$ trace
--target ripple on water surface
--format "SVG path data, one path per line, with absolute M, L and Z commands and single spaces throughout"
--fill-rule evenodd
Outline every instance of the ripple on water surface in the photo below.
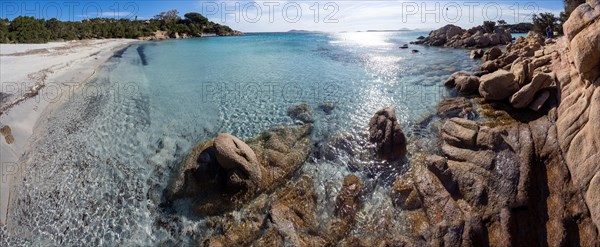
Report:
M 411 138 L 420 138 L 426 147 L 435 146 L 435 134 L 414 127 L 424 116 L 433 112 L 438 101 L 448 93 L 441 83 L 450 74 L 459 70 L 473 70 L 479 63 L 469 59 L 466 50 L 417 47 L 421 52 L 415 54 L 397 47 L 422 34 L 397 32 L 392 33 L 298 34 L 271 34 L 148 42 L 133 46 L 114 58 L 83 91 L 55 110 L 47 125 L 38 128 L 36 134 L 41 137 L 25 158 L 27 168 L 23 174 L 24 181 L 15 194 L 14 210 L 9 218 L 19 230 L 1 233 L 0 243 L 31 245 L 151 245 L 166 241 L 190 243 L 193 234 L 196 238 L 211 232 L 200 220 L 187 214 L 174 217 L 160 207 L 162 191 L 177 162 L 192 146 L 221 132 L 228 132 L 243 138 L 253 137 L 265 129 L 278 125 L 295 123 L 286 114 L 287 108 L 299 103 L 309 103 L 313 108 L 315 150 L 324 146 L 333 136 L 348 135 L 353 141 L 353 154 L 334 150 L 332 159 L 313 154 L 297 174 L 309 174 L 314 178 L 320 219 L 331 218 L 333 204 L 345 174 L 355 174 L 361 177 L 369 191 L 363 210 L 359 213 L 358 224 L 378 225 L 373 215 L 393 210 L 387 192 L 394 175 L 410 168 L 408 161 L 399 164 L 393 169 L 381 168 L 381 164 L 360 156 L 367 146 L 365 134 L 369 119 L 381 107 L 394 107 L 404 132 Z M 323 102 L 332 102 L 337 105 L 330 115 L 317 108 Z

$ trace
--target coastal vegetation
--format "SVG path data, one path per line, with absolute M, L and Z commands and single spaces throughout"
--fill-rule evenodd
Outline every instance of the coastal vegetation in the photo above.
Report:
M 43 43 L 51 41 L 114 38 L 138 38 L 152 36 L 158 31 L 164 32 L 169 36 L 174 36 L 179 35 L 191 37 L 198 37 L 205 33 L 213 33 L 220 36 L 225 36 L 234 35 L 240 33 L 227 26 L 212 22 L 205 17 L 198 13 L 187 13 L 181 18 L 177 10 L 168 10 L 170 11 L 160 13 L 150 20 L 139 20 L 104 18 L 97 18 L 87 19 L 80 21 L 61 21 L 55 18 L 46 20 L 27 16 L 21 16 L 17 17 L 12 20 L 4 19 L 0 19 L 0 43 Z

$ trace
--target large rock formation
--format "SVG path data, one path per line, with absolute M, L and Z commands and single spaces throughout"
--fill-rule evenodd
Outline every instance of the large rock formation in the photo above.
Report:
M 404 157 L 407 151 L 406 146 L 406 138 L 396 118 L 395 111 L 393 108 L 385 108 L 376 112 L 369 122 L 369 140 L 376 145 L 377 152 L 385 159 L 395 159 Z
M 414 239 L 424 239 L 429 246 L 561 246 L 575 244 L 585 246 L 599 245 L 598 234 L 576 184 L 571 181 L 565 161 L 560 153 L 556 126 L 551 118 L 543 117 L 528 124 L 518 122 L 508 125 L 490 127 L 478 122 L 455 118 L 447 120 L 441 130 L 442 141 L 441 148 L 446 158 L 435 155 L 419 154 L 412 164 L 412 169 L 409 173 L 399 176 L 391 189 L 390 196 L 395 207 L 405 210 L 407 218 L 418 218 L 420 223 L 409 225 L 405 231 L 408 236 L 407 245 L 424 245 Z
M 457 26 L 450 24 L 430 32 L 429 36 L 410 43 L 415 44 L 423 44 L 433 46 L 441 46 L 458 48 L 475 47 L 479 48 L 488 47 L 499 45 L 504 45 L 510 43 L 512 39 L 510 32 L 502 27 L 495 27 L 493 31 L 489 32 L 481 26 L 475 27 L 468 30 L 465 30 Z
M 564 26 L 566 36 L 555 41 L 545 42 L 540 35 L 532 33 L 507 47 L 507 52 L 483 65 L 482 70 L 489 73 L 498 69 L 507 77 L 514 76 L 513 84 L 507 78 L 506 85 L 492 84 L 499 87 L 491 90 L 490 78 L 499 76 L 492 74 L 483 76 L 480 80 L 480 92 L 483 96 L 508 90 L 509 102 L 515 108 L 527 108 L 537 111 L 547 105 L 548 115 L 535 118 L 527 124 L 517 122 L 506 126 L 490 127 L 480 124 L 475 125 L 456 119 L 447 120 L 441 131 L 443 142 L 441 148 L 448 161 L 429 162 L 428 168 L 439 180 L 452 199 L 459 205 L 461 200 L 467 201 L 468 207 L 460 206 L 464 215 L 480 215 L 485 224 L 476 226 L 479 232 L 444 237 L 442 243 L 453 245 L 459 243 L 472 245 L 483 238 L 483 245 L 536 245 L 563 246 L 568 245 L 595 246 L 599 245 L 598 231 L 600 227 L 600 139 L 600 33 L 600 1 L 589 0 L 584 4 L 578 7 Z M 497 169 L 506 168 L 519 176 L 502 182 L 502 178 L 511 172 L 489 176 L 477 167 L 492 172 Z M 415 186 L 422 196 L 424 209 L 437 206 L 428 204 L 417 180 Z M 485 97 L 489 100 L 505 100 L 507 95 L 500 97 Z M 530 226 L 515 231 L 517 224 Z M 465 225 L 457 225 L 460 229 L 469 230 L 464 219 Z M 458 213 L 455 218 L 466 218 Z M 479 236 L 476 242 L 472 236 Z M 483 205 L 481 209 L 473 210 Z
M 302 176 L 298 180 L 288 184 L 278 191 L 265 197 L 264 200 L 257 200 L 244 207 L 245 213 L 238 218 L 230 216 L 211 219 L 212 229 L 223 229 L 205 239 L 198 239 L 205 246 L 322 246 L 331 246 L 337 244 L 348 235 L 355 225 L 355 218 L 362 205 L 362 195 L 364 186 L 361 180 L 353 175 L 348 175 L 343 179 L 342 186 L 336 198 L 332 218 L 327 222 L 322 222 L 323 228 L 320 228 L 316 218 L 317 211 L 316 196 L 311 176 Z
M 592 218 L 598 229 L 600 229 L 600 205 L 599 201 L 600 193 L 600 133 L 600 1 L 594 0 L 589 0 L 574 10 L 569 19 L 564 26 L 564 32 L 566 37 L 558 42 L 558 50 L 561 55 L 553 64 L 561 89 L 561 102 L 558 108 L 557 131 L 557 139 L 575 185 L 577 189 L 584 193 L 586 202 Z
M 297 127 L 277 127 L 267 131 L 246 143 L 229 134 L 220 134 L 213 140 L 207 141 L 193 148 L 185 158 L 166 191 L 166 197 L 171 202 L 181 199 L 192 199 L 193 203 L 192 207 L 194 212 L 199 215 L 211 215 L 223 212 L 240 206 L 263 192 L 270 191 L 283 184 L 290 175 L 303 164 L 310 151 L 310 133 L 312 129 L 312 125 L 302 125 Z
M 479 92 L 485 99 L 492 100 L 502 100 L 507 98 L 519 90 L 519 85 L 515 82 L 515 78 L 514 74 L 504 70 L 499 70 L 490 74 L 486 74 L 480 78 Z
M 506 48 L 506 53 L 495 47 L 485 52 L 484 59 L 480 72 L 473 73 L 473 75 L 463 72 L 455 72 L 444 82 L 444 86 L 453 87 L 461 94 L 479 94 L 488 101 L 502 101 L 511 103 L 514 108 L 521 109 L 529 109 L 533 111 L 549 110 L 549 106 L 558 102 L 557 94 L 558 88 L 556 77 L 551 71 L 551 67 L 558 54 L 554 45 L 545 46 L 544 38 L 531 31 L 526 38 L 519 37 L 514 44 L 509 44 Z M 479 84 L 477 92 L 473 92 L 473 87 Z

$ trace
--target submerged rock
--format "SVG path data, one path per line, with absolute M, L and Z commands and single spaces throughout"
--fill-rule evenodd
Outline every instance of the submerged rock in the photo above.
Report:
M 222 231 L 215 231 L 214 235 L 201 240 L 204 246 L 280 246 L 286 245 L 297 246 L 322 246 L 327 244 L 326 240 L 318 234 L 318 227 L 316 219 L 316 204 L 312 178 L 307 176 L 302 176 L 296 181 L 290 183 L 277 192 L 267 196 L 265 200 L 260 200 L 244 208 L 245 213 L 239 216 L 241 219 L 228 215 L 212 218 L 212 229 L 222 229 Z
M 14 137 L 13 137 L 11 128 L 7 125 L 6 125 L 1 128 L 0 129 L 0 134 L 3 135 L 7 144 L 11 144 L 14 143 Z
M 392 202 L 395 207 L 405 210 L 413 210 L 418 209 L 422 207 L 422 202 L 419 193 L 414 185 L 410 182 L 406 180 L 407 179 L 400 176 L 396 178 L 396 179 L 393 185 L 391 195 Z
M 362 208 L 362 201 L 361 199 L 363 191 L 363 183 L 356 175 L 347 175 L 344 179 L 341 189 L 336 199 L 336 202 L 334 210 L 334 218 L 329 222 L 327 227 L 328 233 L 327 235 L 330 242 L 335 243 L 339 242 L 341 239 L 349 233 L 355 223 L 356 214 Z
M 336 105 L 336 103 L 332 102 L 325 102 L 327 103 L 322 103 L 318 105 L 319 109 L 320 109 L 327 114 L 331 114 L 331 112 L 335 109 Z
M 310 123 L 314 122 L 312 112 L 312 108 L 309 104 L 303 103 L 302 104 L 296 105 L 289 108 L 288 107 L 287 113 L 292 119 L 302 121 L 300 122 L 306 123 Z
M 375 143 L 377 151 L 384 159 L 396 159 L 404 157 L 407 151 L 406 146 L 406 138 L 396 118 L 395 111 L 393 108 L 385 108 L 376 112 L 369 122 L 369 138 L 370 142 Z
M 443 100 L 438 104 L 437 109 L 437 114 L 442 117 L 450 118 L 457 117 L 473 119 L 476 115 L 475 111 L 473 110 L 473 106 L 472 102 L 468 99 L 463 97 L 458 97 L 456 98 L 447 98 Z

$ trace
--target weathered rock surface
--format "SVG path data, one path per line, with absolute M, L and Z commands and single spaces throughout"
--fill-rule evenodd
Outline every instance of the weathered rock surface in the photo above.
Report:
M 479 83 L 479 78 L 475 76 L 460 76 L 455 79 L 455 89 L 460 93 L 465 94 L 469 94 L 476 93 L 478 90 L 480 82 Z
M 502 27 L 497 27 L 489 33 L 481 26 L 472 28 L 468 30 L 465 30 L 457 26 L 451 24 L 430 32 L 429 36 L 410 43 L 415 44 L 423 44 L 433 46 L 441 46 L 459 48 L 474 47 L 481 48 L 511 43 L 512 38 L 509 32 Z
M 534 77 L 530 83 L 524 86 L 518 91 L 510 98 L 510 103 L 516 108 L 524 108 L 528 106 L 534 99 L 534 97 L 540 90 L 549 88 L 554 85 L 555 85 L 554 81 L 555 75 L 554 73 L 539 73 Z
M 510 71 L 512 73 L 515 75 L 515 79 L 518 85 L 521 87 L 529 83 L 529 63 L 530 63 L 529 59 L 520 59 L 513 62 Z
M 231 216 L 219 218 L 212 220 L 213 228 L 223 230 L 206 239 L 201 240 L 204 246 L 281 246 L 285 245 L 300 246 L 318 246 L 327 244 L 324 238 L 316 234 L 318 227 L 316 220 L 316 205 L 314 188 L 310 177 L 302 176 L 296 181 L 289 184 L 275 193 L 268 196 L 267 200 L 260 200 L 246 207 L 246 212 L 240 220 Z
M 482 58 L 485 52 L 483 51 L 485 50 L 479 49 L 475 49 L 477 50 L 472 50 L 470 54 L 470 58 L 473 59 L 477 59 Z
M 546 90 L 543 91 L 537 94 L 536 98 L 529 104 L 528 108 L 534 111 L 538 111 L 543 107 L 546 102 L 550 97 L 551 94 Z
M 393 205 L 398 208 L 405 210 L 413 210 L 418 209 L 422 207 L 422 203 L 419 192 L 417 190 L 414 184 L 408 181 L 404 177 L 398 176 L 395 181 L 392 188 L 391 196 Z
M 483 56 L 483 60 L 486 61 L 494 60 L 501 56 L 502 55 L 502 51 L 497 47 L 492 47 L 485 52 Z
M 600 244 L 597 231 L 575 183 L 569 179 L 569 171 L 561 153 L 556 151 L 559 147 L 556 125 L 547 116 L 527 124 L 517 123 L 510 125 L 494 127 L 481 126 L 476 122 L 460 119 L 449 119 L 442 128 L 442 150 L 446 155 L 445 146 L 454 149 L 468 150 L 471 155 L 463 156 L 458 160 L 450 155 L 446 158 L 433 155 L 427 155 L 416 160 L 410 173 L 399 176 L 394 185 L 391 195 L 397 207 L 406 206 L 411 193 L 423 203 L 419 206 L 409 207 L 412 212 L 425 212 L 429 234 L 422 235 L 429 245 L 472 246 L 527 246 L 541 244 L 551 246 L 562 246 L 575 243 L 587 246 L 595 246 Z M 480 163 L 484 151 L 490 154 L 491 165 L 483 167 Z
M 406 146 L 406 138 L 396 118 L 395 111 L 393 108 L 385 108 L 376 112 L 369 122 L 369 138 L 370 142 L 375 143 L 377 151 L 384 159 L 396 159 L 404 157 L 407 151 Z
M 600 2 L 593 0 L 589 0 L 574 10 L 569 19 L 564 26 L 566 37 L 557 41 L 557 49 L 560 56 L 552 62 L 554 71 L 560 84 L 561 94 L 561 100 L 557 113 L 557 139 L 576 188 L 585 194 L 585 200 L 592 219 L 596 226 L 597 230 L 600 229 L 600 206 L 597 202 L 598 189 L 597 180 L 593 179 L 599 176 L 600 166 L 600 86 L 598 82 L 600 75 L 598 65 L 600 65 L 600 41 L 599 36 Z
M 250 182 L 260 182 L 262 176 L 258 160 L 253 150 L 245 143 L 236 137 L 229 134 L 219 134 L 215 139 L 213 143 L 216 159 L 219 165 L 226 170 L 237 170 L 230 175 L 235 176 L 241 176 L 237 178 L 239 179 L 247 178 Z M 236 174 L 241 171 L 244 174 Z
M 451 118 L 455 117 L 468 118 L 473 118 L 476 114 L 473 109 L 473 104 L 469 99 L 462 97 L 455 98 L 447 98 L 443 100 L 438 104 L 437 109 L 437 114 L 442 117 Z
M 227 134 L 221 134 L 213 141 L 207 141 L 193 148 L 183 161 L 178 171 L 172 179 L 166 191 L 166 198 L 170 201 L 181 199 L 191 199 L 194 212 L 199 215 L 211 215 L 229 210 L 240 206 L 263 192 L 270 191 L 284 183 L 291 173 L 300 167 L 308 156 L 311 147 L 310 140 L 310 133 L 313 127 L 309 124 L 296 127 L 276 127 L 261 134 L 257 137 L 245 143 L 237 138 Z
M 288 116 L 295 120 L 298 120 L 304 123 L 310 123 L 314 122 L 312 112 L 312 108 L 309 104 L 303 103 L 298 105 L 292 106 L 287 110 Z
M 479 94 L 488 100 L 502 100 L 507 98 L 519 90 L 519 86 L 515 81 L 515 75 L 505 70 L 498 70 L 496 72 L 482 76 L 480 79 Z
M 452 74 L 444 83 L 445 86 L 450 87 L 455 87 L 456 83 L 456 79 L 459 77 L 464 76 L 469 76 L 469 74 L 465 72 L 460 71 Z

